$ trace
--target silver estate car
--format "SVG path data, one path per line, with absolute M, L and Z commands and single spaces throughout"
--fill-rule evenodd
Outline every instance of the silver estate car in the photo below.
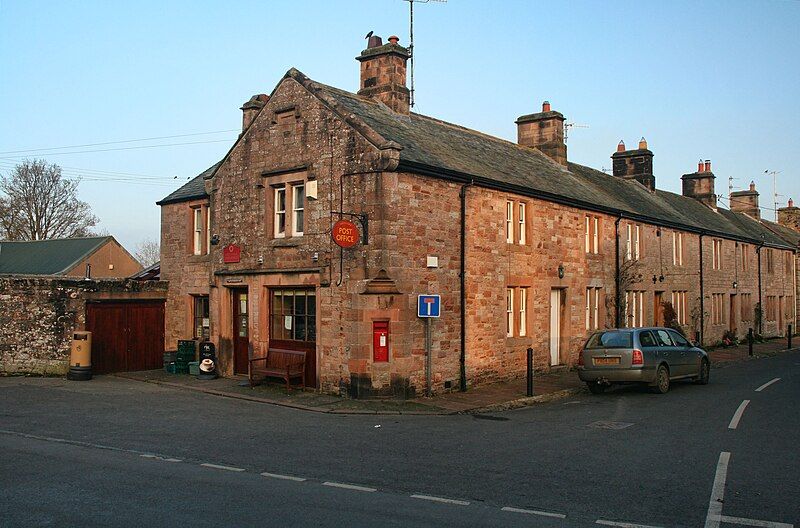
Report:
M 596 332 L 590 336 L 579 355 L 577 369 L 579 378 L 586 383 L 592 393 L 599 394 L 613 384 L 634 383 L 648 384 L 657 393 L 666 393 L 669 389 L 671 380 L 682 379 L 692 379 L 699 384 L 707 384 L 709 380 L 710 366 L 708 355 L 705 351 L 691 343 L 677 331 L 666 328 L 610 329 Z

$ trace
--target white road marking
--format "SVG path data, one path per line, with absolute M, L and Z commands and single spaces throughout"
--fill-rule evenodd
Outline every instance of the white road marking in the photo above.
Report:
M 183 461 L 181 459 L 165 457 L 157 455 L 151 454 L 143 454 L 139 457 L 145 458 L 175 463 L 175 462 L 179 462 Z
M 303 482 L 307 480 L 306 478 L 299 477 L 287 475 L 277 474 L 264 472 L 260 475 L 267 477 L 278 479 L 294 481 L 299 482 Z
M 728 429 L 736 429 L 742 417 L 744 411 L 750 402 L 750 400 L 744 400 L 737 409 L 732 418 L 729 424 Z
M 705 524 L 705 528 L 719 528 L 720 520 L 724 495 L 725 484 L 730 456 L 730 452 L 721 452 L 718 462 L 711 494 L 707 516 Z
M 618 522 L 601 519 L 597 519 L 596 524 L 597 524 L 622 528 L 660 528 L 655 526 L 639 524 L 623 522 Z
M 229 466 L 215 464 L 207 463 L 201 463 L 200 465 L 204 467 L 229 471 L 238 472 L 244 472 L 246 469 Z
M 326 486 L 358 491 L 369 492 L 376 492 L 378 489 L 361 486 L 341 483 L 336 482 L 326 481 L 322 485 Z
M 735 517 L 721 515 L 719 520 L 724 523 L 736 524 L 748 526 L 771 528 L 793 528 L 794 525 L 792 524 L 751 519 Z
M 566 518 L 566 515 L 557 513 L 547 512 L 535 510 L 530 510 L 511 507 L 506 506 L 506 507 L 501 508 L 501 511 L 535 515 L 551 517 L 558 518 Z
M 425 500 L 442 503 L 452 504 L 464 506 L 468 506 L 470 503 L 467 501 L 446 498 L 426 495 L 415 494 L 410 496 L 411 498 Z
M 762 391 L 771 385 L 779 381 L 782 378 L 775 378 L 770 381 L 762 385 L 756 389 L 755 388 L 755 392 L 760 392 Z

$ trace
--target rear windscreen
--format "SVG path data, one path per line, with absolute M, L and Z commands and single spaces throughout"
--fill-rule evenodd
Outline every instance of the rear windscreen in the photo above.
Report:
M 586 347 L 588 349 L 621 348 L 632 348 L 632 333 L 623 331 L 607 331 L 594 334 L 588 341 Z

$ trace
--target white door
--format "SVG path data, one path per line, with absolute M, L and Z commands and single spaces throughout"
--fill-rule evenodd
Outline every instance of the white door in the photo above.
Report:
M 551 366 L 560 365 L 561 319 L 561 315 L 562 293 L 560 289 L 552 289 L 550 302 L 551 306 L 550 313 L 550 362 Z

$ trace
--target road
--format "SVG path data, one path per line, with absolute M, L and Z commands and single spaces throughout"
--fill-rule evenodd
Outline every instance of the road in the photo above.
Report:
M 632 387 L 486 416 L 384 416 L 319 414 L 179 390 L 110 377 L 84 382 L 29 378 L 0 378 L 0 526 L 172 526 L 179 523 L 195 526 L 569 526 L 700 527 L 763 526 L 769 528 L 800 526 L 800 410 L 800 353 L 794 352 L 714 369 L 708 387 L 676 382 L 667 396 Z

